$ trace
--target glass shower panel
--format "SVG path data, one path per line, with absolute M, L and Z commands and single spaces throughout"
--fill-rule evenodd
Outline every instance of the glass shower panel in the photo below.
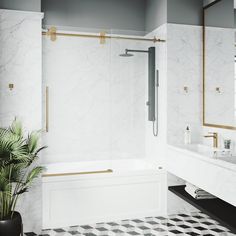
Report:
M 86 167 L 86 171 L 93 171 L 97 168 L 106 169 L 110 168 L 110 151 L 110 78 L 111 62 L 110 58 L 111 54 L 111 39 L 100 40 L 100 33 L 92 29 L 73 29 L 67 30 L 57 30 L 64 33 L 64 36 L 57 36 L 56 41 L 51 41 L 50 37 L 43 37 L 43 73 L 44 87 L 48 86 L 49 90 L 49 130 L 44 136 L 44 143 L 49 147 L 45 152 L 44 163 L 70 162 L 99 162 L 95 165 Z M 95 35 L 99 37 L 88 37 L 82 35 Z M 106 160 L 102 163 L 98 161 Z
M 113 160 L 121 159 L 122 160 L 139 159 L 145 157 L 145 127 L 147 120 L 147 109 L 146 105 L 147 97 L 148 73 L 148 53 L 144 53 L 154 43 L 147 41 L 138 40 L 134 38 L 144 38 L 145 32 L 127 31 L 122 31 L 112 30 L 112 37 L 118 37 L 111 40 L 111 72 L 110 85 L 111 97 L 110 101 L 111 121 L 111 156 Z M 142 52 L 128 52 L 128 50 L 133 50 L 144 51 Z M 126 38 L 133 38 L 131 39 L 124 39 Z

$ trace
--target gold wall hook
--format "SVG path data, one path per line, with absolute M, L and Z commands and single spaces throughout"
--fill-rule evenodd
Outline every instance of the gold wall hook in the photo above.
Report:
M 49 28 L 47 32 L 46 33 L 47 36 L 50 36 L 51 41 L 56 41 L 57 37 L 57 31 L 56 27 L 52 26 L 54 27 Z

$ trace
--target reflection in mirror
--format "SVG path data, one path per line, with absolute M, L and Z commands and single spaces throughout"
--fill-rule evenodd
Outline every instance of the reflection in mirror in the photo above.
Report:
M 203 121 L 204 125 L 208 126 L 225 128 L 236 129 L 236 75 L 235 57 L 236 53 L 235 46 L 236 41 L 235 37 L 234 0 L 219 0 L 204 9 L 204 41 L 203 39 L 204 47 L 204 57 L 203 96 L 204 102 Z

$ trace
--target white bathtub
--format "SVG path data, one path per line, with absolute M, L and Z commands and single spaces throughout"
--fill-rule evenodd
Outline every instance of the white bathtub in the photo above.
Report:
M 165 171 L 150 163 L 139 160 L 110 160 L 108 161 L 84 162 L 52 164 L 46 166 L 48 170 L 44 173 L 43 180 L 43 228 L 53 228 L 92 223 L 139 217 L 165 215 L 166 211 L 166 176 Z

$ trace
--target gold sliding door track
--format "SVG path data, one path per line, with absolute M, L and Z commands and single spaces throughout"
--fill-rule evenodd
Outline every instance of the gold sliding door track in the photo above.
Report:
M 143 41 L 147 41 L 155 43 L 160 42 L 164 42 L 167 40 L 160 39 L 155 37 L 153 38 L 148 38 L 132 37 L 116 36 L 106 35 L 106 33 L 101 31 L 99 35 L 91 34 L 85 34 L 67 33 L 63 33 L 57 32 L 57 31 L 56 27 L 52 27 L 47 30 L 43 30 L 42 35 L 45 36 L 49 36 L 51 40 L 52 41 L 56 41 L 57 37 L 58 36 L 77 37 L 92 38 L 96 38 L 100 39 L 100 44 L 105 44 L 107 38 L 108 39 L 117 39 L 130 40 Z

